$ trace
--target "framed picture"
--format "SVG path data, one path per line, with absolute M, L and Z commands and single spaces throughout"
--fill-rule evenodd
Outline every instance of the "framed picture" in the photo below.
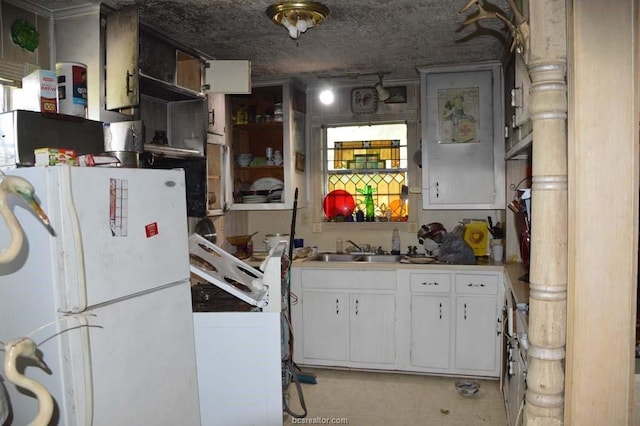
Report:
M 427 140 L 441 144 L 489 143 L 492 139 L 493 131 L 493 103 L 492 72 L 488 70 L 481 70 L 476 72 L 444 72 L 422 73 L 422 79 L 425 84 L 423 98 L 426 115 Z
M 377 91 L 372 87 L 365 87 L 363 88 L 358 88 L 352 89 L 351 96 L 351 109 L 352 113 L 373 113 L 377 112 L 378 102 Z
M 305 170 L 305 155 L 300 153 L 296 153 L 295 156 L 295 168 L 297 171 L 304 172 Z
M 479 122 L 479 87 L 466 87 L 464 88 L 442 88 L 437 90 L 438 116 L 439 143 L 466 143 L 479 142 L 478 136 Z

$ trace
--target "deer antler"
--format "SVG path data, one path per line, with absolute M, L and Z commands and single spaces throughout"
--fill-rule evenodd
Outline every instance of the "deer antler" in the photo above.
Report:
M 519 50 L 526 50 L 528 45 L 529 33 L 529 29 L 527 21 L 525 17 L 518 9 L 514 0 L 507 0 L 511 9 L 514 12 L 515 24 L 501 11 L 490 11 L 484 8 L 479 0 L 470 0 L 460 9 L 459 13 L 464 13 L 470 8 L 475 5 L 478 9 L 478 13 L 467 18 L 461 25 L 464 26 L 477 22 L 484 19 L 498 19 L 504 22 L 511 32 L 513 39 L 510 49 L 512 52 L 517 45 Z

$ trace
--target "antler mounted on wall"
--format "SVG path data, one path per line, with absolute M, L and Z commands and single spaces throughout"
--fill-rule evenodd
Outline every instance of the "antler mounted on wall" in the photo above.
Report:
M 467 18 L 461 25 L 464 26 L 474 23 L 483 19 L 498 19 L 504 22 L 510 30 L 513 40 L 509 51 L 516 49 L 520 53 L 524 54 L 528 50 L 529 34 L 529 26 L 526 18 L 518 9 L 514 0 L 507 0 L 510 7 L 514 14 L 514 23 L 509 19 L 504 12 L 499 9 L 496 11 L 492 11 L 485 8 L 479 0 L 469 0 L 462 9 L 458 13 L 464 13 L 474 5 L 478 7 L 478 13 Z

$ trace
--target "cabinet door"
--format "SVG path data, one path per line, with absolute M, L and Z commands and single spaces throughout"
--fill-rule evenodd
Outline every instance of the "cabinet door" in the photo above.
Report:
M 434 296 L 423 294 L 412 294 L 411 299 L 411 366 L 441 369 L 448 369 L 450 362 L 451 309 L 449 296 Z
M 350 360 L 357 362 L 378 363 L 391 364 L 395 363 L 395 351 L 396 347 L 395 328 L 396 305 L 395 294 L 374 294 L 356 293 L 350 295 L 350 302 L 351 312 L 349 325 L 351 338 L 350 343 Z
M 345 361 L 349 358 L 348 296 L 346 292 L 303 291 L 302 296 L 302 324 L 303 328 L 302 335 L 303 340 L 302 347 L 304 359 L 334 360 Z
M 457 297 L 456 307 L 455 358 L 455 370 L 471 370 L 498 373 L 498 359 L 499 335 L 497 331 L 497 324 L 498 314 L 496 298 L 488 297 Z
M 501 77 L 499 64 L 485 67 L 441 67 L 421 69 L 421 92 L 423 163 L 423 207 L 427 209 L 486 209 L 504 208 L 504 140 L 502 136 L 503 121 Z
M 223 214 L 226 202 L 225 197 L 226 150 L 223 137 L 219 135 L 208 133 L 207 136 L 207 196 L 208 216 L 219 215 Z
M 139 104 L 139 78 L 138 65 L 139 61 L 138 34 L 138 17 L 137 8 L 134 6 L 117 11 L 107 15 L 106 24 L 106 109 L 111 110 L 135 106 Z
M 139 65 L 141 73 L 169 84 L 176 84 L 176 48 L 166 41 L 148 31 L 141 30 L 139 34 L 140 40 L 140 60 Z

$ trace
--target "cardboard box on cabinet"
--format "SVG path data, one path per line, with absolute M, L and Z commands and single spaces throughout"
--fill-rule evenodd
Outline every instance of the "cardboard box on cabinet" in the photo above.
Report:
M 24 109 L 37 112 L 58 113 L 58 89 L 56 72 L 52 70 L 44 70 L 40 69 L 24 77 L 22 81 L 22 90 L 20 98 L 20 109 Z

